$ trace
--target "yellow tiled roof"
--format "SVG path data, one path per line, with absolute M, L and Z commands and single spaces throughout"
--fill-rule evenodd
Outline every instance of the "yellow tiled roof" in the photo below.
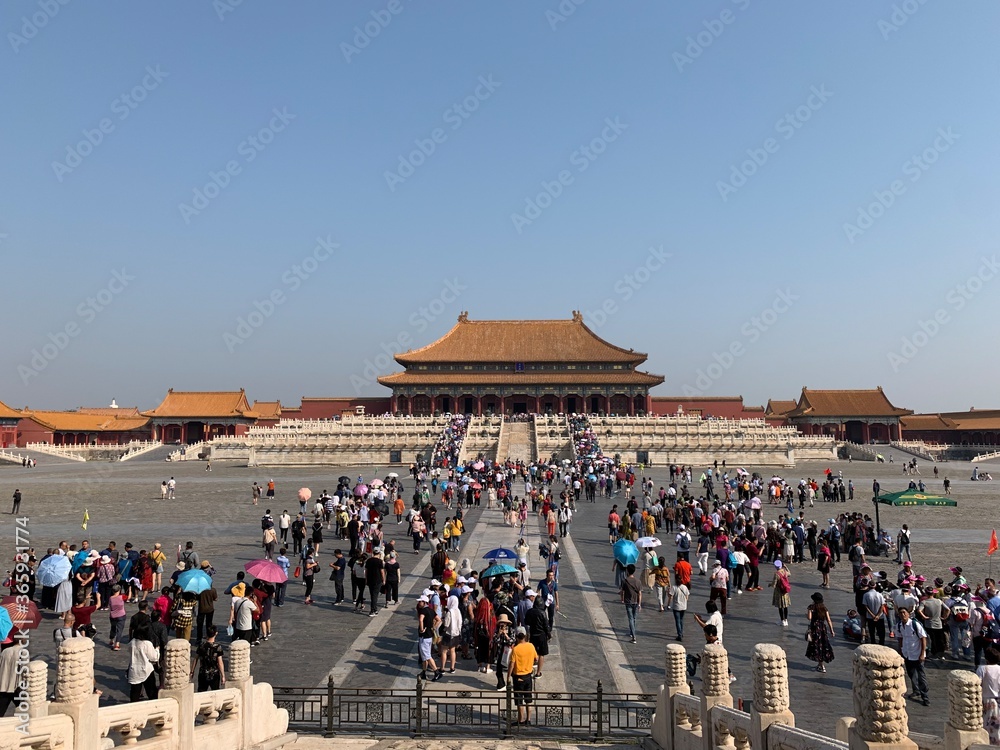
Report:
M 31 419 L 47 429 L 60 432 L 116 432 L 138 430 L 147 425 L 149 421 L 147 417 L 126 415 L 122 417 L 88 413 L 76 411 L 39 411 L 25 409 L 21 415 L 25 418 Z
M 282 412 L 280 401 L 255 401 L 251 410 L 257 415 L 259 419 L 276 419 L 280 417 Z
M 378 382 L 387 386 L 414 385 L 467 385 L 471 386 L 484 385 L 503 385 L 507 386 L 528 385 L 558 385 L 562 384 L 585 385 L 659 385 L 665 379 L 661 376 L 632 370 L 625 370 L 617 372 L 591 371 L 539 373 L 535 372 L 525 373 L 505 372 L 501 373 L 479 372 L 402 372 L 378 378 Z
M 0 418 L 7 419 L 16 419 L 22 416 L 20 412 L 8 406 L 0 400 Z
M 144 413 L 145 416 L 156 418 L 181 418 L 192 419 L 216 417 L 221 418 L 241 418 L 254 419 L 258 416 L 249 406 L 244 390 L 225 392 L 176 392 L 171 388 L 161 404 L 153 410 Z
M 803 388 L 797 407 L 786 415 L 791 418 L 798 417 L 826 417 L 901 416 L 912 414 L 911 410 L 898 408 L 892 405 L 880 387 L 868 390 L 815 390 Z

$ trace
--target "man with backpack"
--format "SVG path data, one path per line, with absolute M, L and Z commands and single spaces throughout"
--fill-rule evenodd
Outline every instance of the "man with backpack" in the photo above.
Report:
M 691 543 L 691 535 L 686 529 L 686 525 L 680 524 L 679 531 L 675 538 L 677 549 L 678 559 L 689 563 L 689 555 Z
M 184 551 L 180 553 L 179 562 L 183 563 L 186 571 L 199 567 L 200 563 L 200 559 L 198 553 L 193 550 L 194 545 L 193 541 L 187 541 L 185 547 Z
M 560 508 L 558 514 L 558 520 L 560 537 L 564 538 L 568 536 L 568 530 L 572 517 L 572 511 L 565 501 Z
M 910 551 L 910 540 L 911 536 L 907 524 L 903 524 L 897 536 L 897 556 L 895 562 L 899 563 L 903 563 L 903 556 L 905 551 L 906 560 L 912 562 Z

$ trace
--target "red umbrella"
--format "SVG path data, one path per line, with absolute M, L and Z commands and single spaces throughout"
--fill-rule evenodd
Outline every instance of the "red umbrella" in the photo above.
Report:
M 287 576 L 281 567 L 272 561 L 260 559 L 251 561 L 245 564 L 244 569 L 252 576 L 263 581 L 271 583 L 282 583 L 287 581 Z
M 26 629 L 34 629 L 40 626 L 42 618 L 40 611 L 34 602 L 28 601 L 25 603 L 17 603 L 15 596 L 3 596 L 0 600 L 0 606 L 7 611 L 15 628 Z
M 616 479 L 619 480 L 624 481 L 626 478 L 626 472 L 620 470 L 616 472 Z
M 471 487 L 475 490 L 480 490 L 482 489 L 482 485 L 480 483 L 476 482 L 471 485 Z

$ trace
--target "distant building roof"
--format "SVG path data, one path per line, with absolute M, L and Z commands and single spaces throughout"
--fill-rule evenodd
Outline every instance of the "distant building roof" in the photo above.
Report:
M 282 407 L 280 401 L 255 401 L 251 410 L 256 414 L 259 419 L 276 419 L 280 418 L 282 411 Z
M 902 416 L 912 414 L 912 410 L 898 408 L 892 405 L 880 387 L 869 390 L 815 390 L 803 388 L 797 406 L 785 416 L 791 419 L 798 417 L 853 417 Z
M 149 423 L 149 419 L 144 416 L 127 415 L 123 416 L 95 414 L 78 411 L 38 411 L 26 409 L 21 414 L 22 418 L 31 420 L 45 428 L 57 432 L 127 432 L 141 429 Z
M 456 325 L 440 339 L 424 347 L 396 355 L 394 359 L 402 365 L 437 362 L 602 362 L 638 364 L 646 360 L 646 354 L 612 345 L 598 336 L 586 326 L 581 313 L 575 311 L 571 320 L 508 320 L 470 321 L 466 312 L 461 314 Z
M 508 372 L 491 373 L 487 372 L 402 372 L 378 378 L 378 382 L 386 386 L 421 385 L 431 386 L 440 385 L 500 385 L 507 386 L 528 385 L 641 385 L 652 386 L 663 383 L 664 377 L 634 370 L 608 371 L 585 371 L 565 371 L 545 373 L 531 372 L 522 373 Z
M 244 390 L 224 392 L 176 392 L 171 388 L 161 404 L 153 410 L 143 413 L 150 418 L 172 418 L 176 419 L 233 418 L 256 419 L 257 415 L 250 407 Z
M 796 408 L 797 404 L 796 400 L 783 400 L 769 399 L 765 411 L 765 415 L 773 417 L 783 417 Z
M 138 407 L 78 407 L 75 411 L 79 413 L 97 415 L 102 415 L 123 417 L 132 416 L 140 416 L 141 414 Z
M 19 419 L 22 415 L 19 411 L 11 408 L 1 401 L 0 402 L 0 419 Z
M 931 414 L 915 414 L 907 416 L 901 420 L 904 430 L 945 430 L 988 431 L 1000 430 L 1000 410 L 978 410 L 975 409 L 963 412 L 946 412 Z
M 663 401 L 687 403 L 716 402 L 738 402 L 742 403 L 743 396 L 700 396 L 696 397 L 680 396 L 652 396 L 652 401 Z

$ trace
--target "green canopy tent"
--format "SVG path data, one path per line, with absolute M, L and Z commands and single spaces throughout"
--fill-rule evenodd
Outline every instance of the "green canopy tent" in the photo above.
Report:
M 879 513 L 879 505 L 884 504 L 892 506 L 928 506 L 957 507 L 957 501 L 941 496 L 910 489 L 894 493 L 880 494 L 877 499 L 872 498 L 875 505 L 877 534 L 881 532 Z

